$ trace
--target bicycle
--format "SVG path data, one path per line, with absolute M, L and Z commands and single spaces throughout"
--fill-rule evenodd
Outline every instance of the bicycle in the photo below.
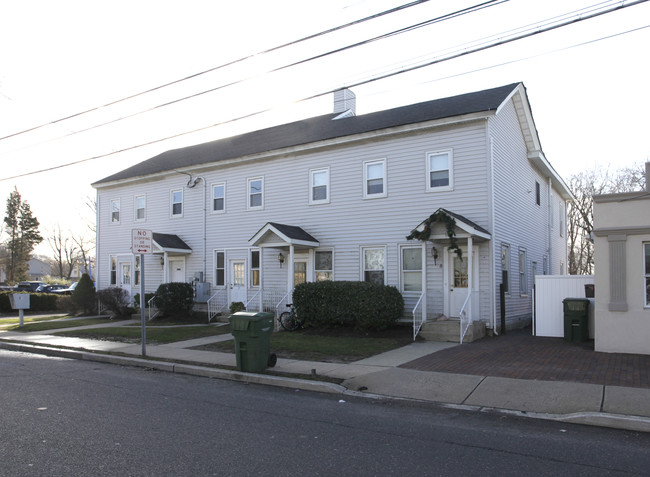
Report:
M 303 327 L 303 322 L 297 315 L 293 304 L 289 304 L 285 305 L 290 309 L 282 313 L 278 319 L 278 321 L 282 328 L 288 331 L 294 331 L 299 329 Z

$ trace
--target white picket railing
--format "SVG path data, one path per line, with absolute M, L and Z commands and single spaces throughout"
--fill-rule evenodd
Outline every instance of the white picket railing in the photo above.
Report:
M 462 306 L 459 314 L 460 318 L 460 343 L 462 344 L 465 335 L 472 321 L 472 317 L 468 313 L 468 309 L 472 301 L 472 297 L 473 293 L 468 293 L 463 305 Z
M 415 340 L 417 335 L 419 332 L 423 324 L 423 319 L 424 313 L 423 315 L 422 305 L 424 293 L 422 293 L 415 306 L 412 311 L 413 319 L 413 340 Z
M 218 314 L 224 310 L 228 305 L 228 290 L 226 289 L 219 290 L 209 298 L 207 302 L 208 308 L 208 323 Z
M 155 294 L 152 298 L 147 301 L 148 313 L 148 320 L 150 321 L 154 318 L 159 314 L 159 310 L 155 307 L 155 300 L 156 298 Z M 152 313 L 153 310 L 153 315 Z

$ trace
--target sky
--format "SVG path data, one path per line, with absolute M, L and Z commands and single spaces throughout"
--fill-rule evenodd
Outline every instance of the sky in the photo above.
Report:
M 512 0 L 495 2 L 480 10 L 329 55 L 325 53 L 478 4 L 482 0 L 430 0 L 413 7 L 264 54 L 267 50 L 410 2 L 403 0 L 186 0 L 182 2 L 167 0 L 56 0 L 4 1 L 0 21 L 0 139 L 0 200 L 3 204 L 16 187 L 39 221 L 44 238 L 58 228 L 65 234 L 91 236 L 88 227 L 95 219 L 89 203 L 96 195 L 92 183 L 162 152 L 291 121 L 332 112 L 332 90 L 353 85 L 358 114 L 519 82 L 526 86 L 543 151 L 554 168 L 564 179 L 595 167 L 613 170 L 650 161 L 650 97 L 647 86 L 650 37 L 650 1 L 541 33 L 559 20 L 589 16 L 588 12 L 634 3 L 591 0 Z M 470 54 L 474 48 L 534 30 L 540 34 Z M 463 51 L 466 55 L 365 84 L 357 83 L 446 58 Z M 229 63 L 233 64 L 112 105 L 107 104 Z M 35 252 L 48 256 L 52 253 L 46 239 Z

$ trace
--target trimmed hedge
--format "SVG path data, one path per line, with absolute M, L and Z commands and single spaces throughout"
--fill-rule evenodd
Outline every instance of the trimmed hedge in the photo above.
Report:
M 378 285 L 367 282 L 341 281 L 306 282 L 295 287 L 293 301 L 298 315 L 304 320 L 306 325 L 323 328 L 344 326 L 353 328 L 357 330 L 382 330 L 394 325 L 403 314 L 404 306 L 403 297 L 396 288 L 392 286 Z
M 179 282 L 160 284 L 156 292 L 156 307 L 165 314 L 186 313 L 191 313 L 194 302 L 194 290 L 191 284 Z
M 99 300 L 105 309 L 109 311 L 113 317 L 120 317 L 129 315 L 132 311 L 129 294 L 126 290 L 118 287 L 110 287 L 97 291 L 96 295 Z
M 60 298 L 53 294 L 30 293 L 30 309 L 25 311 L 38 312 L 49 312 L 57 310 L 57 298 Z M 16 292 L 7 291 L 0 293 L 0 313 L 11 313 L 19 311 L 17 310 L 12 310 L 10 302 L 9 295 Z

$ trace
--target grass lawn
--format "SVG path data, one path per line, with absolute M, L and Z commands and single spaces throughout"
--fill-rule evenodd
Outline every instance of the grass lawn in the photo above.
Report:
M 210 325 L 205 325 L 201 326 L 177 327 L 164 328 L 158 327 L 153 328 L 147 327 L 146 334 L 148 344 L 162 344 L 228 333 L 229 331 L 227 326 L 218 327 Z M 55 334 L 62 336 L 85 338 L 90 339 L 114 341 L 130 343 L 141 343 L 141 329 L 138 327 L 127 326 L 123 327 L 98 328 L 90 329 L 72 330 Z
M 27 332 L 44 331 L 56 329 L 77 327 L 81 326 L 101 324 L 111 322 L 111 320 L 107 318 L 88 318 L 86 319 L 72 320 L 54 319 L 57 321 L 33 322 L 22 327 L 18 325 L 5 328 L 8 330 L 20 332 Z
M 24 317 L 24 323 L 37 322 L 55 320 L 61 320 L 70 317 L 68 316 L 55 315 L 49 316 L 40 316 L 30 317 L 26 314 Z M 0 317 L 0 325 L 5 325 L 19 323 L 19 317 L 18 316 L 14 317 Z
M 404 346 L 412 342 L 412 328 L 404 326 L 399 326 L 380 332 L 355 332 L 351 330 L 304 330 L 293 332 L 278 332 L 272 334 L 270 346 L 272 352 L 282 358 L 329 362 L 352 362 Z M 233 339 L 229 341 L 214 343 L 194 348 L 195 349 L 234 353 L 235 347 Z

